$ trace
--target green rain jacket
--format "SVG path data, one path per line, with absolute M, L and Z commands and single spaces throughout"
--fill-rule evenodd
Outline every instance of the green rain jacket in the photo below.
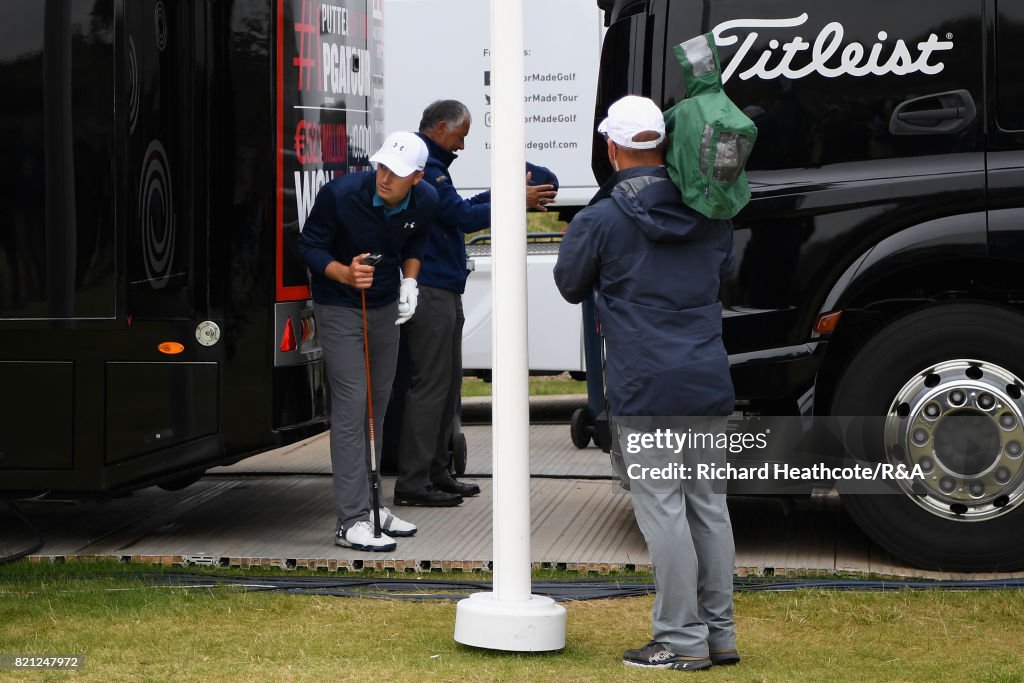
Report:
M 678 60 L 683 68 L 687 97 L 665 112 L 666 129 L 669 139 L 666 162 L 671 179 L 680 190 L 684 204 L 710 218 L 729 219 L 736 215 L 750 200 L 750 192 L 744 168 L 757 136 L 757 127 L 724 93 L 719 57 L 712 33 L 708 33 L 682 43 L 674 48 Z

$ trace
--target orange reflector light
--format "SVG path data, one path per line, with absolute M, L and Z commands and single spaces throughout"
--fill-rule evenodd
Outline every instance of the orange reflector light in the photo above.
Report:
M 286 323 L 279 348 L 283 352 L 289 352 L 293 351 L 297 348 L 294 329 L 290 315 L 286 320 Z
M 815 322 L 813 329 L 815 333 L 824 335 L 833 333 L 842 315 L 842 311 L 837 311 L 819 315 Z
M 169 355 L 174 355 L 182 353 L 184 351 L 184 347 L 181 343 L 166 341 L 168 342 L 163 342 L 158 345 L 158 349 L 161 353 Z

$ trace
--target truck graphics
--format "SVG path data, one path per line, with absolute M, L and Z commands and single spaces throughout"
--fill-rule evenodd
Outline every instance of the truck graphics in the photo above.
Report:
M 954 49 L 952 40 L 941 40 L 932 32 L 925 41 L 916 44 L 917 56 L 913 56 L 904 39 L 898 39 L 890 46 L 886 44 L 889 39 L 888 33 L 881 29 L 877 34 L 878 41 L 869 47 L 855 41 L 843 45 L 845 30 L 842 22 L 832 21 L 825 25 L 811 43 L 798 35 L 783 43 L 773 37 L 752 65 L 737 74 L 743 81 L 756 77 L 766 80 L 780 78 L 799 79 L 815 73 L 825 77 L 904 75 L 919 72 L 933 75 L 944 68 L 943 62 L 929 63 L 934 53 Z M 718 47 L 730 46 L 739 42 L 740 36 L 731 34 L 735 30 L 754 29 L 792 28 L 806 24 L 809 15 L 804 13 L 796 17 L 783 19 L 740 19 L 724 21 L 712 29 Z M 752 49 L 761 34 L 755 30 L 749 30 L 723 72 L 723 82 L 727 82 L 755 53 Z M 798 54 L 809 51 L 809 61 L 801 67 L 793 66 Z
M 318 191 L 336 175 L 368 169 L 372 143 L 383 140 L 383 112 L 370 104 L 383 89 L 383 60 L 370 55 L 381 54 L 383 14 L 378 5 L 368 11 L 366 0 L 332 0 L 328 2 L 301 1 L 295 8 L 278 3 L 277 116 L 282 144 L 278 146 L 278 187 L 281 192 L 289 185 L 294 194 L 279 202 L 277 223 L 278 241 L 278 298 L 282 301 L 303 301 L 310 297 L 305 268 L 297 258 L 289 258 Z
M 383 0 L 388 30 L 387 57 L 384 64 L 388 86 L 385 113 L 388 130 L 416 130 L 424 108 L 433 100 L 450 98 L 462 101 L 471 111 L 472 128 L 453 170 L 459 192 L 468 198 L 490 187 L 491 56 L 490 49 L 490 3 L 477 0 Z M 561 183 L 556 207 L 584 207 L 597 188 L 589 167 L 590 121 L 592 117 L 602 31 L 602 16 L 591 0 L 524 0 L 524 14 L 529 19 L 524 26 L 524 84 L 527 160 L 555 171 Z M 459 22 L 437 22 L 439 16 L 459 17 Z M 431 46 L 425 58 L 423 44 Z

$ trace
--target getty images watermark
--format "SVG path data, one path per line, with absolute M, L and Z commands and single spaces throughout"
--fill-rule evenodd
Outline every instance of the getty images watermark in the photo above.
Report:
M 885 428 L 877 418 L 825 418 L 775 417 L 747 418 L 738 417 L 617 417 L 612 420 L 613 437 L 612 464 L 623 485 L 635 491 L 655 493 L 682 485 L 689 492 L 789 494 L 819 486 L 836 486 L 861 493 L 901 493 L 933 476 L 924 458 L 913 459 L 900 450 L 898 458 L 883 450 L 882 440 L 871 438 Z

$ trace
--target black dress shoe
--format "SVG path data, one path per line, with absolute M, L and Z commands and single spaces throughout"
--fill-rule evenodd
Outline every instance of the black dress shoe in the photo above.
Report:
M 428 486 L 409 492 L 394 491 L 394 505 L 399 506 L 453 507 L 462 503 L 462 496 L 444 491 L 435 486 Z
M 434 484 L 434 488 L 452 494 L 457 494 L 466 497 L 476 496 L 480 493 L 480 489 L 478 485 L 470 483 L 466 483 L 460 482 L 453 478 L 449 478 L 448 480 Z

